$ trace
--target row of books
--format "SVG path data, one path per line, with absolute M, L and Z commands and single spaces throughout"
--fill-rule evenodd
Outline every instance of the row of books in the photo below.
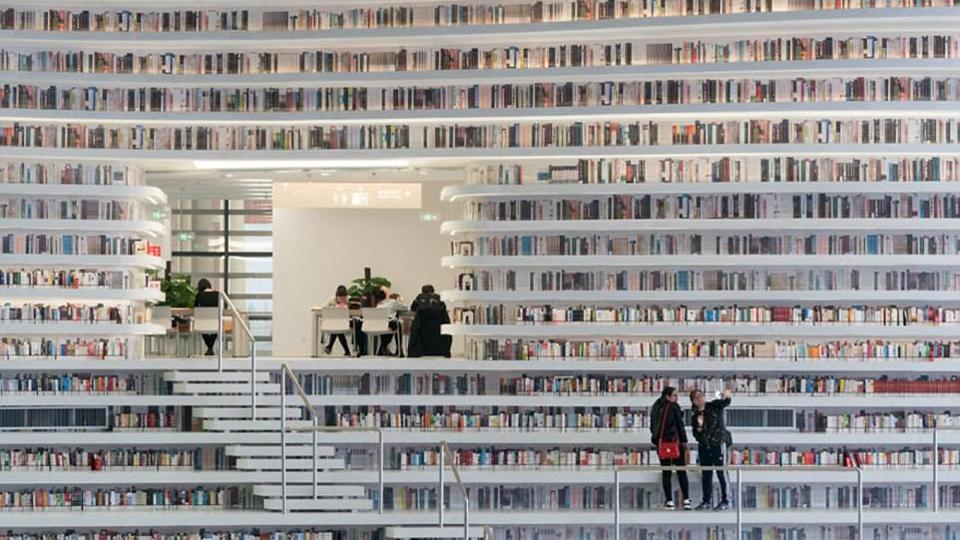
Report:
M 69 373 L 55 374 L 40 373 L 36 374 L 19 374 L 12 377 L 0 375 L 0 395 L 12 393 L 33 394 L 67 394 L 71 393 L 94 394 L 162 394 L 166 386 L 162 379 L 154 374 L 96 375 L 88 373 Z
M 550 184 L 717 183 L 740 182 L 948 182 L 960 180 L 960 159 L 949 157 L 820 158 L 811 158 L 786 156 L 767 158 L 707 158 L 703 157 L 650 159 L 585 159 L 562 164 L 539 166 L 528 164 L 512 164 L 474 165 L 466 168 L 465 180 L 469 184 L 488 184 L 513 185 L 545 183 Z
M 112 338 L 80 338 L 58 337 L 0 337 L 0 359 L 8 359 L 18 357 L 51 358 L 68 357 L 82 357 L 100 359 L 127 358 L 133 346 L 129 339 L 120 337 Z
M 467 308 L 456 308 L 453 318 L 462 324 L 501 325 L 531 323 L 643 323 L 650 324 L 719 323 L 850 324 L 869 324 L 899 326 L 918 324 L 939 325 L 953 325 L 960 322 L 960 309 L 932 306 L 838 306 L 818 305 L 809 307 L 797 306 L 737 306 L 695 307 L 679 306 L 663 307 L 652 305 L 620 306 L 612 307 L 600 306 L 556 307 L 548 305 L 522 305 L 507 307 L 501 304 Z
M 145 112 L 258 112 L 438 110 L 655 105 L 674 104 L 859 102 L 960 101 L 960 85 L 955 77 L 946 79 L 899 77 L 877 79 L 857 78 L 747 80 L 739 79 L 671 80 L 614 82 L 459 85 L 431 87 L 408 86 L 372 91 L 366 87 L 204 88 L 171 88 L 148 86 L 136 88 L 18 85 L 0 85 L 0 108 L 22 109 Z
M 407 125 L 268 127 L 234 126 L 206 127 L 128 126 L 23 124 L 18 122 L 0 126 L 0 146 L 93 149 L 164 150 L 239 150 L 469 148 L 536 148 L 547 147 L 695 145 L 814 144 L 944 144 L 960 141 L 960 122 L 955 120 L 923 119 L 825 120 L 734 120 L 722 122 L 667 122 L 537 123 L 501 125 L 453 125 L 422 128 L 421 133 Z
M 141 239 L 118 236 L 90 234 L 51 234 L 29 233 L 9 233 L 0 235 L 0 254 L 34 254 L 57 255 L 148 255 L 159 256 L 160 246 L 148 242 Z
M 355 50 L 332 49 L 324 50 L 233 52 L 108 52 L 95 50 L 8 50 L 0 51 L 0 71 L 151 74 L 174 75 L 231 74 L 406 72 L 508 69 L 534 69 L 673 64 L 677 65 L 800 61 L 958 58 L 958 41 L 954 35 L 936 35 L 916 36 L 848 36 L 728 39 L 659 42 L 627 41 L 546 45 L 467 47 L 438 47 Z
M 677 2 L 664 2 L 656 0 L 577 0 L 573 2 L 552 0 L 483 4 L 402 5 L 352 8 L 248 9 L 155 9 L 129 10 L 51 9 L 12 7 L 0 12 L 0 29 L 63 32 L 144 32 L 289 31 L 471 25 L 520 24 L 636 18 L 787 11 L 854 9 L 917 6 L 912 0 L 685 0 Z M 924 1 L 920 6 L 952 6 L 953 0 Z
M 952 428 L 960 425 L 960 418 L 949 413 L 923 412 L 888 412 L 845 414 L 828 414 L 818 411 L 796 411 L 795 426 L 799 432 L 849 433 L 872 432 L 906 432 L 928 430 L 936 427 L 947 428 Z
M 0 410 L 0 428 L 5 430 L 28 431 L 49 431 L 53 429 L 61 431 L 130 431 L 153 430 L 173 431 L 178 429 L 180 415 L 176 407 L 166 406 L 154 406 L 76 407 L 72 408 L 35 406 L 29 407 L 8 406 Z
M 457 288 L 463 291 L 731 291 L 960 291 L 960 272 L 947 270 L 939 271 L 915 270 L 876 270 L 851 268 L 847 269 L 824 269 L 788 271 L 770 270 L 608 270 L 582 271 L 548 270 L 521 272 L 514 270 L 491 269 L 459 274 L 457 278 Z
M 93 450 L 80 448 L 68 449 L 38 447 L 25 449 L 11 448 L 0 449 L 0 471 L 15 471 L 43 470 L 52 471 L 85 471 L 144 469 L 177 469 L 186 470 L 225 469 L 226 459 L 221 449 L 214 448 L 176 449 L 157 449 L 113 448 Z
M 648 256 L 663 255 L 936 255 L 954 255 L 960 252 L 960 237 L 954 234 L 935 235 L 911 233 L 896 234 L 884 233 L 836 234 L 822 233 L 803 235 L 718 234 L 714 235 L 676 233 L 659 233 L 636 235 L 617 233 L 582 235 L 557 234 L 553 235 L 514 235 L 478 236 L 472 241 L 454 242 L 452 252 L 466 257 L 481 256 L 605 256 L 628 255 Z M 830 266 L 830 259 L 824 259 L 824 266 Z M 637 224 L 637 231 L 644 228 L 642 224 Z
M 932 465 L 934 453 L 930 450 L 919 448 L 907 448 L 883 451 L 879 450 L 837 448 L 815 449 L 775 448 L 733 447 L 728 452 L 729 463 L 733 465 L 773 465 L 777 466 L 818 465 L 836 466 L 909 468 Z M 958 450 L 941 448 L 936 454 L 940 465 L 960 465 Z
M 183 508 L 228 508 L 234 506 L 241 499 L 236 492 L 240 488 L 205 488 L 199 487 L 187 489 L 165 488 L 105 488 L 56 487 L 0 491 L 0 511 L 21 510 L 73 509 L 114 508 L 151 508 L 160 509 Z
M 0 540 L 335 540 L 335 533 L 310 529 L 294 529 L 286 531 L 263 531 L 259 529 L 245 530 L 241 529 L 229 530 L 172 531 L 161 531 L 146 529 L 137 529 L 133 531 L 121 531 L 108 529 L 94 530 L 75 529 L 65 532 L 52 532 L 34 531 L 16 532 L 11 530 L 0 534 Z M 357 540 L 372 540 L 372 535 L 368 533 L 364 535 L 357 535 Z
M 112 201 L 85 199 L 60 200 L 56 199 L 0 198 L 0 218 L 19 219 L 58 219 L 81 220 L 124 220 L 137 219 L 139 215 L 139 205 L 126 201 Z
M 65 303 L 57 305 L 36 303 L 13 304 L 5 301 L 0 307 L 0 321 L 8 321 L 28 323 L 63 322 L 93 322 L 130 323 L 137 319 L 143 320 L 143 308 L 130 305 L 82 304 Z
M 83 163 L 55 162 L 0 161 L 0 183 L 35 184 L 88 185 L 137 185 L 141 183 L 141 175 L 138 169 L 122 165 Z
M 131 272 L 125 271 L 94 270 L 84 269 L 62 269 L 21 268 L 17 269 L 0 269 L 0 286 L 5 287 L 83 289 L 97 288 L 104 289 L 130 289 L 132 277 Z
M 740 340 L 646 340 L 610 339 L 582 340 L 556 338 L 552 339 L 477 339 L 468 341 L 465 352 L 469 358 L 481 360 L 569 360 L 618 361 L 641 360 L 670 361 L 685 360 L 730 361 L 738 359 L 770 359 L 784 361 L 846 360 L 853 361 L 936 360 L 960 357 L 960 342 L 952 341 L 924 340 L 903 341 L 878 339 L 860 340 L 793 341 L 789 340 L 762 341 Z
M 179 427 L 179 416 L 175 407 L 148 407 L 146 411 L 139 411 L 132 407 L 117 407 L 112 415 L 111 430 L 118 431 L 161 430 L 176 431 Z
M 517 198 L 500 201 L 471 202 L 466 205 L 465 216 L 468 220 L 491 221 L 598 220 L 697 219 L 729 219 L 792 218 L 799 219 L 860 218 L 960 218 L 960 196 L 935 194 L 867 194 L 841 195 L 820 193 L 801 195 L 762 194 L 656 195 L 616 195 L 605 197 L 542 199 Z

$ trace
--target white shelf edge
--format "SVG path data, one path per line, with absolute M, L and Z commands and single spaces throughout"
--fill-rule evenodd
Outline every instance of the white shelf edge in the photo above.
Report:
M 165 294 L 159 289 L 113 289 L 89 287 L 85 288 L 39 287 L 16 287 L 0 286 L 0 298 L 7 299 L 60 299 L 73 301 L 78 300 L 110 300 L 151 302 L 156 303 L 164 300 Z
M 30 196 L 50 198 L 68 198 L 75 199 L 84 198 L 137 200 L 159 205 L 166 204 L 168 200 L 166 194 L 160 189 L 152 186 L 102 185 L 41 184 L 0 182 L 0 195 L 19 196 Z
M 0 335 L 66 336 L 131 336 L 162 335 L 166 332 L 164 327 L 156 324 L 120 324 L 107 322 L 99 323 L 64 322 L 49 322 L 41 323 L 0 321 Z
M 635 290 L 613 291 L 604 290 L 592 291 L 474 291 L 446 290 L 441 293 L 442 299 L 447 302 L 480 303 L 517 303 L 536 302 L 557 303 L 614 302 L 640 303 L 699 304 L 734 301 L 751 301 L 789 305 L 797 305 L 807 303 L 866 303 L 925 302 L 948 305 L 960 304 L 960 291 L 896 291 L 874 290 L 791 290 L 779 291 L 757 290 L 673 290 L 655 291 Z
M 691 255 L 629 256 L 604 255 L 595 256 L 444 256 L 440 263 L 447 268 L 556 268 L 584 267 L 629 268 L 676 268 L 680 267 L 703 268 L 730 268 L 749 267 L 758 268 L 829 267 L 904 268 L 952 268 L 960 265 L 960 256 L 948 255 L 746 255 L 739 256 L 727 255 Z
M 37 231 L 58 231 L 83 233 L 87 232 L 106 233 L 122 233 L 135 234 L 151 238 L 155 238 L 165 235 L 165 226 L 159 222 L 148 220 L 103 220 L 19 218 L 18 219 L 0 218 L 0 230 Z
M 102 269 L 111 268 L 163 268 L 165 264 L 164 258 L 145 255 L 42 255 L 0 254 L 0 265 L 7 266 L 51 267 L 64 268 L 77 268 L 94 267 Z

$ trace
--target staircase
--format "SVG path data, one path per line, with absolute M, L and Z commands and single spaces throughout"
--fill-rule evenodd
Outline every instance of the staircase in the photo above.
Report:
M 271 381 L 269 372 L 257 372 L 255 382 L 258 403 L 264 404 L 256 408 L 256 419 L 251 419 L 251 406 L 236 406 L 236 396 L 250 396 L 251 376 L 249 371 L 172 371 L 164 373 L 164 380 L 172 384 L 172 393 L 179 395 L 198 395 L 227 398 L 224 404 L 192 408 L 193 417 L 201 422 L 202 430 L 209 432 L 246 432 L 263 433 L 263 444 L 253 444 L 226 446 L 225 453 L 233 460 L 235 470 L 275 473 L 276 482 L 254 485 L 253 492 L 265 510 L 279 511 L 283 509 L 281 478 L 280 415 L 284 415 L 288 432 L 285 463 L 287 472 L 286 507 L 287 511 L 333 512 L 373 510 L 373 504 L 364 485 L 323 485 L 323 473 L 346 470 L 346 462 L 336 456 L 336 449 L 331 446 L 317 446 L 315 460 L 310 437 L 290 437 L 290 431 L 312 427 L 312 423 L 299 396 L 286 400 L 297 405 L 284 407 L 282 413 L 279 405 L 281 385 Z

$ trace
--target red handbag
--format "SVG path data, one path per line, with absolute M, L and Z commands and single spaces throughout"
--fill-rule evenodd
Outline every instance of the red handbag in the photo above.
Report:
M 658 456 L 661 462 L 668 460 L 675 460 L 680 458 L 680 446 L 678 440 L 670 441 L 665 441 L 663 438 L 667 417 L 671 403 L 667 403 L 664 407 L 664 414 L 661 423 L 661 428 L 657 448 Z

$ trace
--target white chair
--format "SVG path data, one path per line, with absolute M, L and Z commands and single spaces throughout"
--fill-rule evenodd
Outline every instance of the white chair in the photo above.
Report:
M 165 355 L 168 341 L 176 335 L 176 331 L 173 327 L 172 308 L 169 306 L 154 306 L 149 309 L 150 319 L 151 323 L 162 326 L 165 330 L 164 335 L 152 335 L 148 336 L 148 350 L 152 355 L 156 350 L 161 355 Z
M 389 310 L 384 308 L 361 308 L 361 313 L 363 320 L 362 332 L 369 337 L 376 338 L 373 343 L 368 343 L 368 353 L 374 356 L 379 349 L 379 342 L 382 336 L 387 335 L 395 334 L 396 330 L 390 327 L 391 318 L 391 314 Z
M 219 308 L 215 307 L 194 307 L 193 312 L 192 325 L 191 330 L 195 337 L 203 334 L 218 334 L 219 330 Z M 196 337 L 193 344 L 196 345 Z
M 352 337 L 350 319 L 350 312 L 349 308 L 343 307 L 323 307 L 321 313 L 319 327 L 321 347 L 325 347 L 324 343 L 326 336 L 342 335 L 346 338 Z M 349 343 L 353 339 L 348 339 L 348 356 L 352 354 L 349 347 Z

